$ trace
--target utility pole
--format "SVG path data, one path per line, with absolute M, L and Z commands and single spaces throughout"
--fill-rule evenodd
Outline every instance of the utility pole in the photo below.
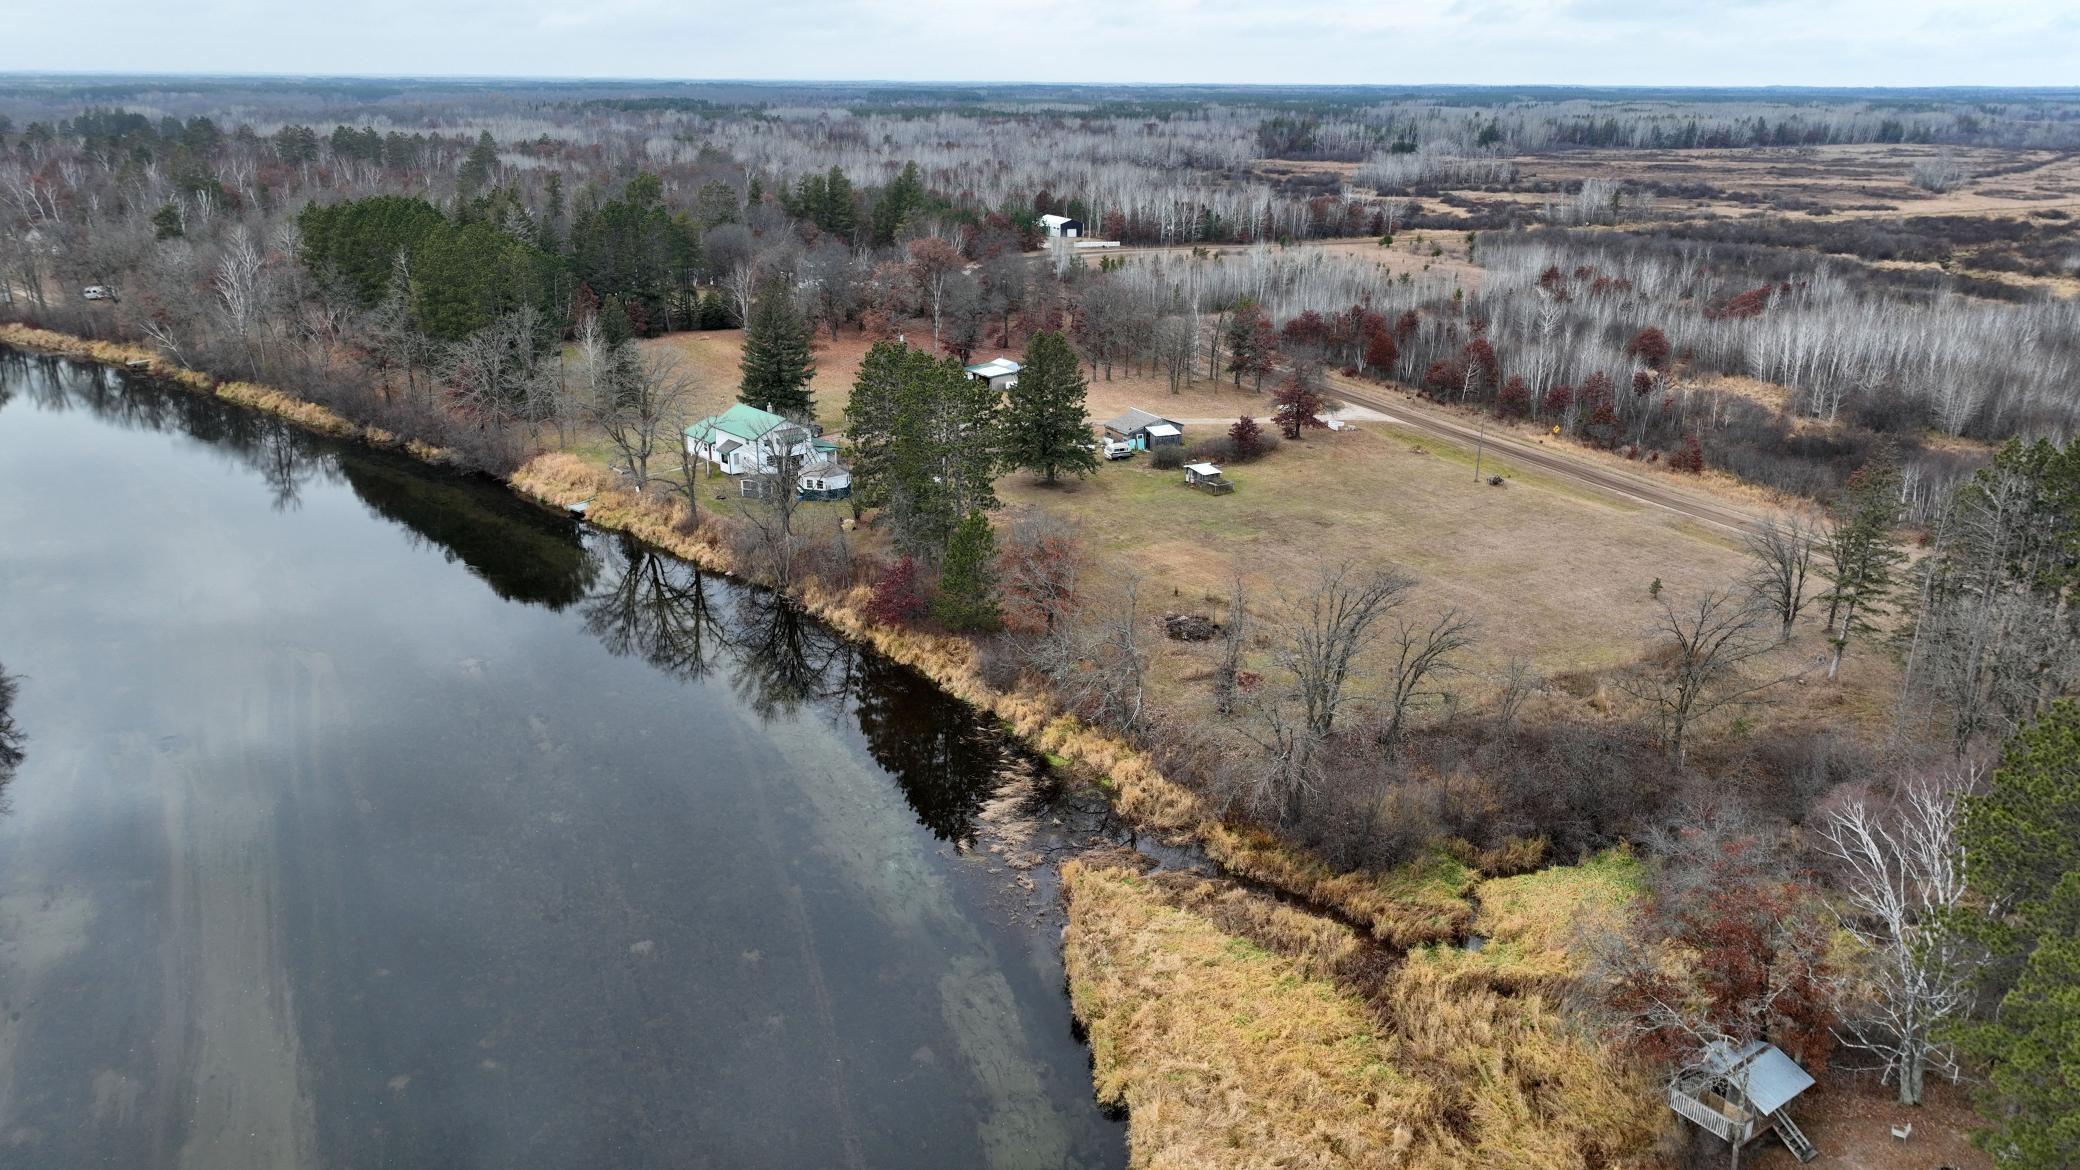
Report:
M 1476 450 L 1476 458 L 1474 466 L 1474 478 L 1477 484 L 1480 480 L 1480 471 L 1485 438 L 1485 426 L 1486 414 L 1484 410 L 1479 417 L 1479 429 Z

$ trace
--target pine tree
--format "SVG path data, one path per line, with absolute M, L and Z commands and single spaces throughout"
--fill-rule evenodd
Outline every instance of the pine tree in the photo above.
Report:
M 815 222 L 820 229 L 850 241 L 857 224 L 857 217 L 852 184 L 839 167 L 833 164 L 825 177 L 821 204 L 815 211 Z
M 1960 1030 L 1963 1047 L 1987 1062 L 1990 1130 L 1981 1138 L 2000 1166 L 2050 1170 L 2071 1166 L 2080 1142 L 2080 952 L 2080 704 L 2065 698 L 2010 742 L 1985 792 L 1965 798 L 1959 835 L 1969 889 L 2000 913 L 1955 922 L 1954 927 L 1987 948 L 1990 990 L 2002 995 L 1997 1012 Z
M 619 348 L 633 338 L 635 331 L 624 303 L 619 297 L 610 297 L 598 314 L 601 330 L 608 344 Z
M 846 410 L 846 433 L 850 443 L 852 488 L 851 497 L 856 519 L 866 507 L 887 507 L 895 482 L 895 446 L 906 383 L 921 354 L 898 342 L 883 341 L 872 345 L 859 366 Z
M 1824 597 L 1828 604 L 1828 636 L 1834 652 L 1829 665 L 1829 679 L 1836 678 L 1846 646 L 1854 637 L 1874 631 L 1874 619 L 1887 612 L 1897 569 L 1906 559 L 1893 534 L 1901 516 L 1899 467 L 1893 451 L 1884 448 L 1854 474 L 1831 509 L 1822 572 L 1832 583 Z
M 729 308 L 718 290 L 710 288 L 700 297 L 698 317 L 696 328 L 702 330 L 717 330 L 731 328 L 736 325 Z
M 997 468 L 997 392 L 967 375 L 956 360 L 935 361 L 919 351 L 910 351 L 902 380 L 890 450 L 886 509 L 897 548 L 930 563 L 941 563 L 961 516 L 999 508 L 992 486 Z
M 816 369 L 811 355 L 809 326 L 795 303 L 791 290 L 780 282 L 769 282 L 758 293 L 745 331 L 738 401 L 791 418 L 807 420 L 814 418 L 814 401 L 808 385 Z
M 898 177 L 883 190 L 880 200 L 875 204 L 872 217 L 873 241 L 877 246 L 891 246 L 905 223 L 924 202 L 924 192 L 916 164 L 910 161 Z
M 970 511 L 955 529 L 948 544 L 937 595 L 932 603 L 935 616 L 955 631 L 984 631 L 996 629 L 1002 622 L 996 568 L 996 539 L 987 517 L 980 511 Z
M 458 193 L 464 201 L 473 198 L 489 180 L 497 159 L 497 145 L 488 130 L 480 133 L 480 137 L 464 161 L 458 177 Z
M 182 237 L 184 233 L 184 227 L 179 208 L 170 201 L 157 210 L 151 218 L 156 240 L 162 241 Z
M 1086 386 L 1077 356 L 1060 332 L 1041 332 L 1029 340 L 1015 385 L 1006 393 L 1001 444 L 1005 469 L 1025 469 L 1040 473 L 1046 482 L 1053 483 L 1063 471 L 1080 478 L 1095 471 L 1098 463 L 1091 448 L 1091 425 L 1086 413 Z

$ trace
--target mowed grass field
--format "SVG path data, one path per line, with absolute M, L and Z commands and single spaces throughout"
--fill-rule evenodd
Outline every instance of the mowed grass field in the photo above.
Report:
M 670 334 L 638 343 L 644 352 L 664 352 L 676 356 L 698 387 L 691 400 L 688 422 L 722 411 L 735 402 L 741 376 L 742 330 L 733 329 Z M 846 332 L 834 343 L 823 333 L 815 339 L 814 353 L 817 369 L 811 384 L 819 421 L 830 431 L 842 430 L 844 410 L 858 366 L 871 342 L 856 332 Z
M 1275 615 L 1278 591 L 1303 589 L 1319 565 L 1347 560 L 1405 569 L 1420 580 L 1412 608 L 1426 614 L 1453 607 L 1480 624 L 1479 660 L 1492 663 L 1520 653 L 1547 671 L 1606 667 L 1635 657 L 1659 611 L 1649 589 L 1656 577 L 1678 597 L 1726 585 L 1740 571 L 1742 556 L 1732 540 L 1655 509 L 1608 498 L 1486 458 L 1476 480 L 1472 452 L 1377 423 L 1358 423 L 1340 433 L 1314 432 L 1257 462 L 1226 468 L 1236 491 L 1215 497 L 1184 486 L 1182 472 L 1155 470 L 1147 456 L 1103 466 L 1092 479 L 1047 487 L 1020 473 L 1001 480 L 998 491 L 1011 511 L 1042 510 L 1073 518 L 1083 529 L 1095 560 L 1143 576 L 1141 596 L 1149 607 L 1219 613 L 1241 572 L 1258 617 Z M 1187 441 L 1219 432 L 1218 426 L 1186 426 Z M 1489 473 L 1507 476 L 1503 488 L 1484 483 Z

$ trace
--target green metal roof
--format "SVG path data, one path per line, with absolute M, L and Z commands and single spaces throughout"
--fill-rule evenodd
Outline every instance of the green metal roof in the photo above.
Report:
M 739 402 L 721 414 L 701 419 L 685 428 L 685 435 L 698 442 L 713 443 L 717 434 L 735 437 L 748 442 L 759 438 L 776 428 L 788 424 L 784 417 Z

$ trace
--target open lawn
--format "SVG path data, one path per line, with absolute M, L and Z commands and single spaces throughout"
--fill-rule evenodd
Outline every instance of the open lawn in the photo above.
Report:
M 1048 488 L 1021 474 L 1005 478 L 998 489 L 1010 508 L 1058 511 L 1083 525 L 1094 559 L 1144 575 L 1142 595 L 1151 607 L 1208 611 L 1226 599 L 1239 569 L 1255 597 L 1252 608 L 1269 614 L 1278 588 L 1302 584 L 1312 565 L 1343 559 L 1402 566 L 1421 578 L 1418 606 L 1427 611 L 1453 606 L 1482 623 L 1481 658 L 1491 661 L 1522 653 L 1549 670 L 1604 666 L 1632 658 L 1657 611 L 1648 589 L 1654 578 L 1681 595 L 1726 584 L 1743 561 L 1732 542 L 1660 511 L 1600 498 L 1489 458 L 1481 471 L 1511 477 L 1499 489 L 1474 478 L 1471 452 L 1379 424 L 1359 424 L 1341 433 L 1314 432 L 1255 463 L 1227 468 L 1236 491 L 1216 498 L 1185 487 L 1181 472 L 1154 470 L 1147 456 L 1105 466 L 1090 480 Z M 1187 426 L 1187 441 L 1218 429 Z
M 668 334 L 638 343 L 644 351 L 665 351 L 677 355 L 700 387 L 693 400 L 697 406 L 687 421 L 722 411 L 735 401 L 741 373 L 743 330 L 731 329 Z M 842 428 L 844 411 L 858 365 L 872 342 L 856 331 L 845 331 L 836 343 L 820 332 L 815 340 L 813 352 L 817 369 L 811 385 L 817 409 L 817 420 L 832 432 Z
M 1520 655 L 1548 674 L 1601 671 L 1635 659 L 1659 616 L 1649 588 L 1656 579 L 1677 599 L 1732 584 L 1745 563 L 1736 534 L 1487 452 L 1480 473 L 1503 475 L 1506 487 L 1492 487 L 1474 477 L 1472 446 L 1370 420 L 1336 433 L 1314 431 L 1256 463 L 1227 467 L 1235 492 L 1216 498 L 1185 487 L 1182 472 L 1156 472 L 1148 456 L 1102 465 L 1095 477 L 1047 487 L 1023 472 L 999 480 L 1006 521 L 1033 509 L 1059 513 L 1080 525 L 1095 563 L 1140 575 L 1143 609 L 1223 614 L 1236 572 L 1244 574 L 1259 635 L 1254 657 L 1258 667 L 1280 589 L 1304 585 L 1314 566 L 1341 559 L 1401 566 L 1420 581 L 1409 611 L 1423 617 L 1451 607 L 1479 622 L 1478 643 L 1463 664 L 1480 673 Z M 1187 443 L 1223 434 L 1230 419 L 1247 412 L 1269 426 L 1269 397 L 1204 377 L 1174 396 L 1161 374 L 1116 371 L 1090 383 L 1089 414 L 1097 422 L 1135 406 L 1185 421 Z M 1883 655 L 1853 651 L 1844 685 L 1779 689 L 1777 719 L 1811 717 L 1875 726 L 1887 718 L 1886 690 L 1897 670 Z M 686 421 L 724 408 L 734 400 L 742 332 L 731 330 L 668 335 L 641 344 L 680 354 L 699 386 Z M 869 343 L 850 331 L 836 342 L 818 341 L 816 387 L 820 421 L 840 433 L 851 379 Z M 1166 700 L 1192 706 L 1207 698 L 1213 647 L 1164 641 L 1153 662 L 1152 680 Z M 1808 632 L 1764 665 L 1779 674 L 1810 670 L 1825 648 Z M 807 504 L 801 519 L 807 531 L 834 530 L 849 504 Z M 725 479 L 703 484 L 701 506 L 731 513 L 741 507 Z M 1692 482 L 1679 486 L 1727 500 L 1756 495 L 1741 484 Z M 610 463 L 601 437 L 580 433 L 570 449 L 598 466 Z M 870 526 L 847 537 L 855 552 L 871 553 L 885 542 Z M 1622 463 L 1618 456 L 1568 448 L 1587 463 Z M 1487 684 L 1463 676 L 1454 689 L 1479 693 Z M 1628 464 L 1625 468 L 1657 482 L 1670 477 Z M 1371 686 L 1362 665 L 1356 682 Z

